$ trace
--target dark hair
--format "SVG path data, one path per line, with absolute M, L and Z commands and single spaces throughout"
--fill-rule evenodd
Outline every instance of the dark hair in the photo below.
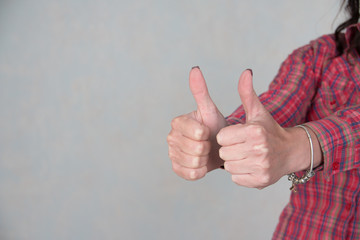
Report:
M 344 22 L 337 27 L 335 31 L 335 38 L 338 55 L 342 55 L 346 49 L 348 53 L 353 50 L 356 49 L 360 54 L 360 32 L 356 31 L 349 43 L 350 45 L 348 46 L 341 32 L 350 25 L 358 23 L 360 15 L 359 10 L 359 0 L 343 0 L 342 7 L 343 7 L 347 1 L 347 3 L 346 8 L 345 6 L 347 13 L 348 11 L 349 18 Z

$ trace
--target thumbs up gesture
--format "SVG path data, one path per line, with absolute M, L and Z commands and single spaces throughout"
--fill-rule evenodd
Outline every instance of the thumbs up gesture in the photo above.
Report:
M 184 178 L 190 180 L 195 180 L 204 177 L 206 173 L 223 165 L 224 161 L 219 158 L 219 146 L 216 140 L 216 136 L 220 129 L 226 126 L 226 121 L 213 102 L 209 95 L 205 80 L 199 68 L 195 66 L 190 73 L 189 82 L 191 91 L 197 104 L 197 110 L 187 114 L 179 116 L 172 120 L 171 124 L 172 128 L 167 138 L 169 149 L 169 156 L 172 162 L 173 169 L 175 173 Z
M 224 165 L 225 169 L 232 174 L 232 179 L 236 184 L 248 187 L 263 188 L 276 182 L 283 176 L 289 173 L 294 169 L 298 169 L 299 166 L 294 166 L 295 162 L 293 149 L 296 149 L 296 140 L 293 139 L 295 135 L 304 137 L 304 133 L 295 128 L 289 129 L 285 129 L 280 126 L 262 104 L 256 94 L 253 88 L 252 77 L 252 70 L 245 70 L 242 74 L 239 80 L 238 91 L 246 113 L 246 123 L 229 126 L 222 129 L 217 136 L 217 140 L 221 147 L 219 150 L 220 157 L 225 161 Z M 306 139 L 301 142 L 307 147 Z M 306 168 L 306 165 L 299 167 Z M 294 131 L 298 131 L 294 136 Z

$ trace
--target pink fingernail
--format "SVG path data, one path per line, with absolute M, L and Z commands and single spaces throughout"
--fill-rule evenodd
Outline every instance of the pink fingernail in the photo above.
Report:
M 253 77 L 253 73 L 252 69 L 249 68 L 246 70 L 250 71 L 250 72 Z

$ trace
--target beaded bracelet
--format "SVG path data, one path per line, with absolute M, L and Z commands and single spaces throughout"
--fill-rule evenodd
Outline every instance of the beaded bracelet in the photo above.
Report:
M 295 173 L 292 173 L 288 175 L 288 180 L 292 182 L 292 187 L 291 185 L 290 190 L 296 192 L 296 185 L 299 184 L 303 184 L 310 180 L 310 178 L 314 176 L 315 174 L 314 170 L 313 172 L 314 157 L 313 144 L 311 136 L 309 132 L 305 126 L 301 125 L 298 125 L 294 127 L 298 127 L 304 129 L 306 133 L 309 140 L 310 145 L 310 149 L 311 161 L 310 169 L 308 169 L 304 175 L 300 178 L 295 175 Z

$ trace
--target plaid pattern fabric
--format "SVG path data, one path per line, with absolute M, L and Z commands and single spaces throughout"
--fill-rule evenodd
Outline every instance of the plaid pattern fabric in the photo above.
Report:
M 285 127 L 290 127 L 304 123 L 316 133 L 322 149 L 324 158 L 324 164 L 316 169 L 316 174 L 308 183 L 297 186 L 298 191 L 291 194 L 290 201 L 281 214 L 278 225 L 272 239 L 360 239 L 360 98 L 360 57 L 356 52 L 336 57 L 336 49 L 333 35 L 325 35 L 307 45 L 296 50 L 285 60 L 274 80 L 270 85 L 269 90 L 259 96 L 262 102 L 279 124 Z M 231 124 L 245 123 L 245 112 L 241 105 L 234 113 L 227 117 L 227 121 Z M 359 23 L 348 28 L 345 37 L 350 38 L 355 28 L 360 28 Z

